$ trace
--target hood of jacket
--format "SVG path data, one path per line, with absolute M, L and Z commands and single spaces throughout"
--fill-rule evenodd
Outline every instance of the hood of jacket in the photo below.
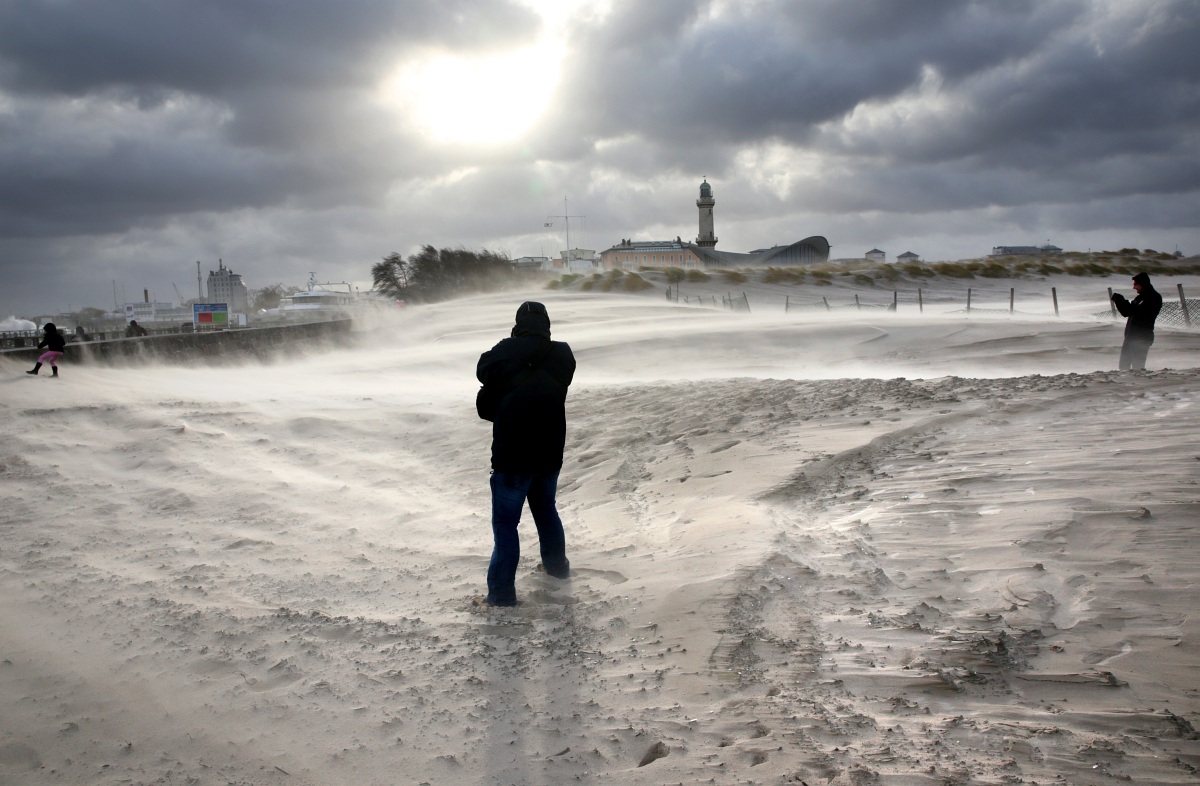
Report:
M 533 301 L 528 301 L 521 304 L 516 313 L 515 324 L 511 333 L 512 337 L 536 335 L 549 339 L 551 335 L 549 317 L 544 304 Z
M 1132 277 L 1132 281 L 1148 288 L 1153 288 L 1150 281 L 1150 278 L 1146 272 L 1140 272 Z

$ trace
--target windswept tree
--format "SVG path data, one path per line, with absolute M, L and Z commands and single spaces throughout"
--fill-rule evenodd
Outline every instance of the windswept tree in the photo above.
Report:
M 427 244 L 405 261 L 395 252 L 373 267 L 372 272 L 376 289 L 395 297 L 433 302 L 472 292 L 478 292 L 508 285 L 515 277 L 511 260 L 507 254 L 485 250 L 475 252 L 461 248 L 440 250 Z
M 374 288 L 378 291 L 396 299 L 407 299 L 410 295 L 409 265 L 398 252 L 393 252 L 372 267 L 372 276 Z

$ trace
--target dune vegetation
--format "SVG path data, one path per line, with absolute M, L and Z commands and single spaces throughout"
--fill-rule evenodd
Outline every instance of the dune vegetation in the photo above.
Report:
M 913 281 L 936 279 L 1033 279 L 1051 276 L 1102 277 L 1116 274 L 1129 275 L 1144 271 L 1152 275 L 1200 275 L 1200 257 L 1183 258 L 1151 249 L 1124 248 L 1117 251 L 1073 252 L 1042 256 L 1002 256 L 952 261 L 891 263 L 862 260 L 835 260 L 811 266 L 703 270 L 675 268 L 640 268 L 639 272 L 654 275 L 669 284 L 706 282 L 715 277 L 728 284 L 754 283 L 804 286 L 826 286 L 837 280 L 857 286 L 869 287 L 906 279 Z M 568 273 L 553 279 L 546 286 L 551 289 L 579 288 L 584 291 L 637 291 L 653 286 L 635 272 L 613 270 L 588 276 Z M 620 282 L 623 276 L 637 276 L 637 280 Z

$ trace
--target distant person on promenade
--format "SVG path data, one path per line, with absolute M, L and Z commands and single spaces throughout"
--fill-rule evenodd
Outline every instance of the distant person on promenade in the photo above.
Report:
M 125 333 L 125 337 L 136 337 L 147 336 L 148 334 L 145 328 L 139 325 L 136 320 L 131 320 Z
M 1112 294 L 1112 300 L 1120 314 L 1127 317 L 1124 339 L 1119 361 L 1119 370 L 1141 370 L 1145 368 L 1148 351 L 1154 340 L 1154 324 L 1162 306 L 1162 297 L 1154 288 L 1147 273 L 1141 271 L 1132 278 L 1132 287 L 1138 294 L 1132 302 L 1119 293 Z
M 52 377 L 58 377 L 57 360 L 63 356 L 66 342 L 65 338 L 59 331 L 53 323 L 47 323 L 44 327 L 44 335 L 42 341 L 37 345 L 38 349 L 47 348 L 45 352 L 38 358 L 33 369 L 25 373 L 37 376 L 43 364 L 48 362 L 52 368 Z
M 75 339 L 79 342 L 87 342 L 92 340 L 91 336 L 88 334 L 83 326 L 77 326 L 75 330 Z
M 577 364 L 568 343 L 551 341 L 549 317 L 543 303 L 525 302 L 518 308 L 512 334 L 481 355 L 477 365 L 477 378 L 482 385 L 477 401 L 479 417 L 493 422 L 491 452 L 492 523 L 494 546 L 487 575 L 488 593 L 484 601 L 491 606 L 516 606 L 515 580 L 520 554 L 518 524 L 527 500 L 538 533 L 542 567 L 549 575 L 563 580 L 571 576 L 562 523 L 556 508 L 557 481 L 563 462 L 566 429 L 565 400 Z

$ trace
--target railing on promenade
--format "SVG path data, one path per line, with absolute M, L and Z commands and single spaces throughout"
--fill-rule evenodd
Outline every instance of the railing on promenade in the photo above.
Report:
M 176 325 L 156 325 L 152 323 L 146 323 L 141 326 L 147 329 L 147 336 L 171 335 L 197 333 L 216 332 L 227 330 L 242 330 L 248 327 L 262 327 L 263 325 L 240 326 L 234 325 L 216 328 L 204 326 L 196 327 L 189 323 L 183 323 Z M 0 349 L 23 348 L 37 347 L 44 335 L 43 329 L 39 328 L 34 330 L 0 331 Z M 125 327 L 116 327 L 109 329 L 100 329 L 86 332 L 86 339 L 71 331 L 62 330 L 68 345 L 98 341 L 105 341 L 128 338 Z

